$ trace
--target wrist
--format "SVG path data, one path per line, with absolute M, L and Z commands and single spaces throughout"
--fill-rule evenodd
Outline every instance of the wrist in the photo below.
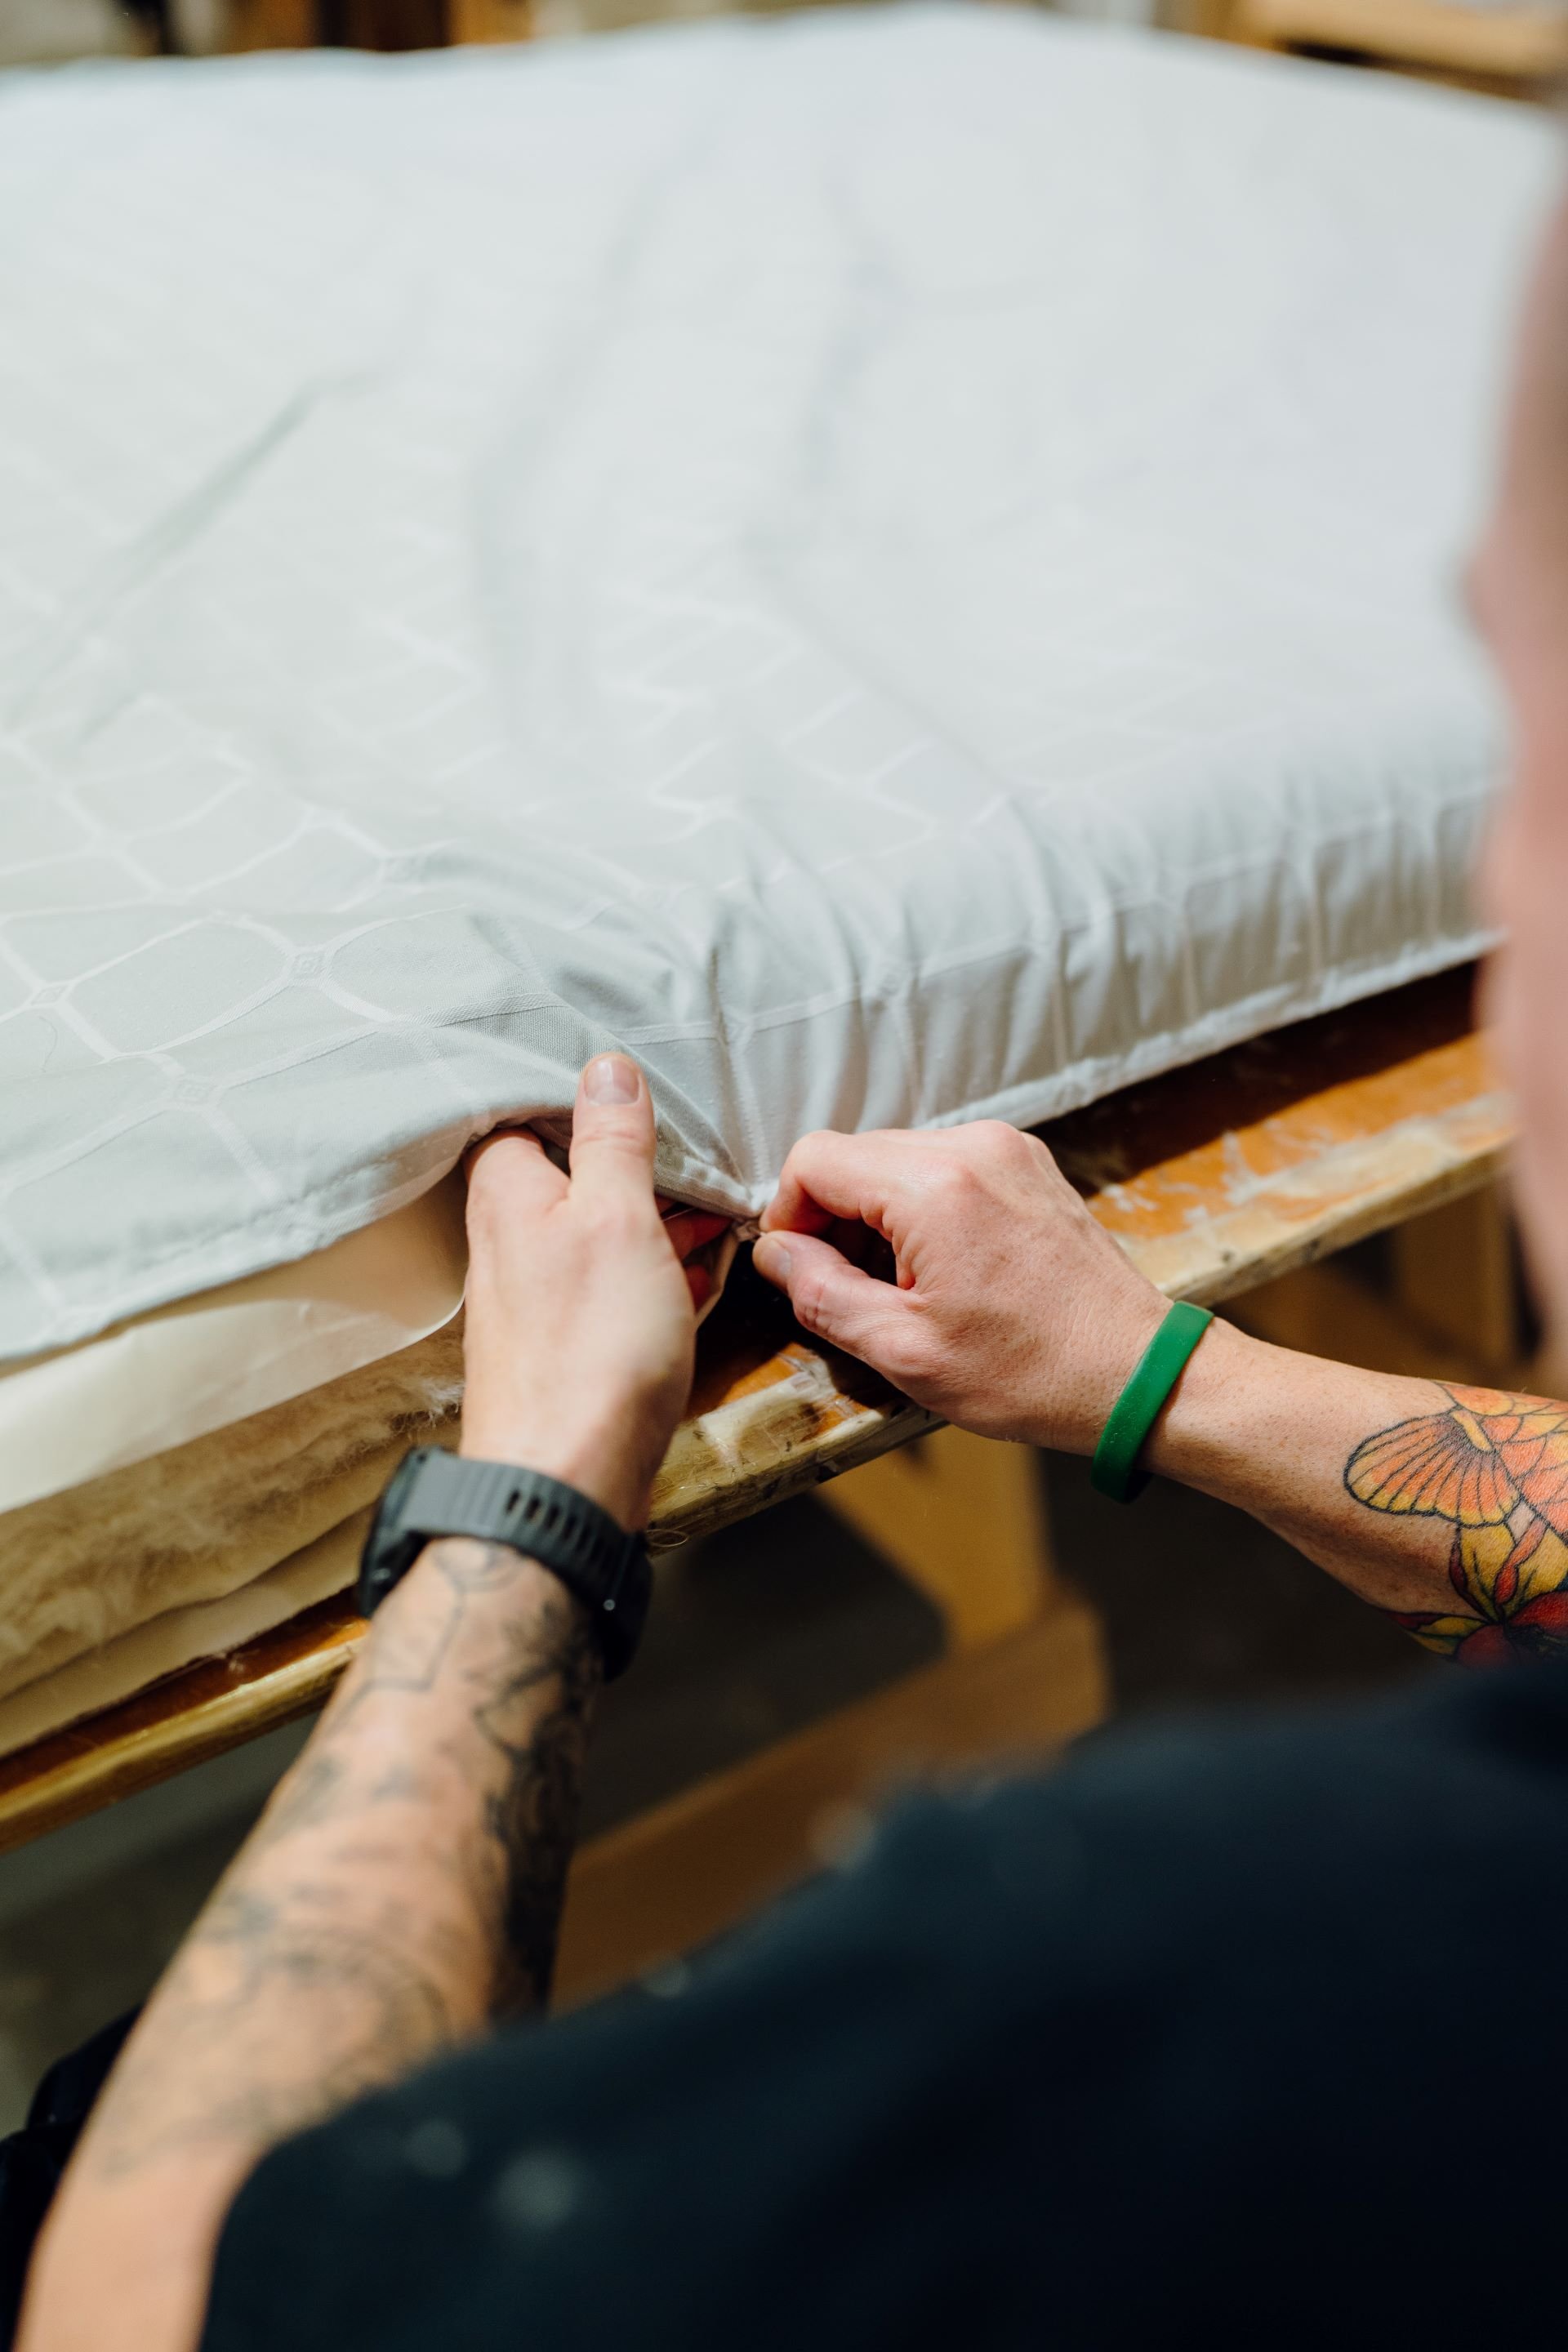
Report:
M 1204 1334 L 1152 1428 L 1142 1453 L 1142 1466 L 1153 1473 L 1212 1494 L 1226 1495 L 1238 1457 L 1250 1462 L 1255 1450 L 1247 1440 L 1248 1419 L 1270 1388 L 1271 1361 L 1279 1352 L 1217 1317 Z
M 1168 1312 L 1171 1303 L 1150 1284 L 1142 1297 L 1112 1298 L 1109 1312 L 1089 1342 L 1076 1348 L 1058 1341 L 1046 1373 L 1049 1390 L 1045 1401 L 1035 1405 L 1022 1426 L 1010 1433 L 1049 1450 L 1093 1456 L 1116 1403 Z
M 585 1610 L 608 1679 L 622 1674 L 635 1656 L 650 1604 L 652 1579 L 647 1549 L 638 1531 L 626 1529 L 595 1499 L 564 1479 L 521 1463 L 417 1447 L 397 1466 L 377 1508 L 365 1541 L 355 1593 L 362 1615 L 374 1621 L 422 1560 L 421 1589 L 438 1592 L 445 1585 L 461 1614 L 480 1600 L 489 1617 L 506 1612 L 526 1561 L 537 1562 Z M 560 1465 L 582 1472 L 574 1458 Z
M 645 1524 L 648 1508 L 652 1476 L 618 1433 L 608 1431 L 551 1432 L 535 1423 L 471 1415 L 466 1408 L 458 1453 L 464 1458 L 504 1463 L 540 1473 L 571 1486 L 611 1515 L 626 1533 Z

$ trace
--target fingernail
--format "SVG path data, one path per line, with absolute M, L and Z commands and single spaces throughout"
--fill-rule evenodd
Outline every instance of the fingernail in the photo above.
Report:
M 789 1250 L 775 1234 L 760 1237 L 754 1255 L 763 1254 L 763 1270 L 765 1276 L 782 1285 L 787 1285 L 791 1271 L 791 1257 Z
M 583 1082 L 584 1097 L 589 1102 L 605 1105 L 631 1103 L 637 1099 L 640 1089 L 640 1076 L 636 1066 L 626 1057 L 616 1055 L 603 1055 L 587 1065 Z

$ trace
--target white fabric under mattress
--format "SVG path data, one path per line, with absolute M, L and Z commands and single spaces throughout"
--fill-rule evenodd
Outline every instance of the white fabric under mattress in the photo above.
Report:
M 419 1194 L 493 1121 L 562 1111 L 581 1060 L 614 1039 L 654 1073 L 665 1184 L 686 1198 L 754 1212 L 802 1129 L 1052 1113 L 1153 1069 L 1468 955 L 1479 943 L 1464 883 L 1500 745 L 1494 698 L 1451 610 L 1450 577 L 1477 507 L 1521 250 L 1555 173 L 1555 134 L 1522 110 L 1154 37 L 1120 36 L 1003 10 L 952 7 L 688 28 L 512 53 L 93 68 L 0 83 L 0 1349 L 20 1356 L 320 1246 Z
M 384 1359 L 406 1352 L 453 1321 L 462 1303 L 467 1267 L 463 1181 L 457 1172 L 405 1208 L 303 1260 L 246 1278 L 155 1311 L 57 1354 L 0 1370 L 0 1598 L 15 1591 L 21 1512 L 29 1505 L 87 1485 L 263 1414 L 310 1391 L 324 1392 Z M 0 1690 L 5 1683 L 4 1608 L 0 1608 Z

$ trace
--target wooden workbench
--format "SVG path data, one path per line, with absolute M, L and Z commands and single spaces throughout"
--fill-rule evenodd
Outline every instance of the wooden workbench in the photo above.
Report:
M 397 51 L 422 48 L 455 42 L 502 42 L 528 38 L 532 31 L 532 0 L 234 0 L 231 15 L 230 44 L 237 48 L 307 47 L 320 44 Z
M 1212 29 L 1255 46 L 1323 50 L 1514 95 L 1552 85 L 1568 68 L 1568 16 L 1552 5 L 1464 5 L 1458 0 L 1207 0 Z
M 1478 1187 L 1498 1171 L 1511 1139 L 1510 1111 L 1470 1024 L 1470 975 L 1458 971 L 1310 1022 L 1108 1097 L 1041 1130 L 1104 1223 L 1167 1293 L 1214 1304 L 1233 1297 L 1362 1236 Z M 657 1547 L 711 1530 L 847 1471 L 931 1430 L 932 1421 L 859 1366 L 804 1336 L 779 1298 L 743 1265 L 702 1336 L 697 1391 L 659 1477 L 651 1535 Z M 345 1600 L 330 1601 L 225 1659 L 190 1668 L 123 1705 L 0 1762 L 0 1849 L 12 1847 L 318 1706 L 353 1654 L 363 1629 Z

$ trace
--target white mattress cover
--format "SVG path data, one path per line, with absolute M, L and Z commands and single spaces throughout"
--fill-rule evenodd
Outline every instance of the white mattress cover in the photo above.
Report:
M 0 85 L 0 1351 L 25 1355 L 320 1247 L 420 1195 L 494 1119 L 562 1112 L 587 1053 L 619 1041 L 654 1074 L 665 1185 L 690 1199 L 754 1212 L 793 1137 L 810 1126 L 1046 1116 L 1145 1073 L 1472 953 L 1466 877 L 1501 740 L 1493 694 L 1450 608 L 1449 580 L 1481 496 L 1496 384 L 1524 242 L 1555 178 L 1556 136 L 1524 110 L 1184 43 L 960 7 L 702 27 L 509 54 L 77 69 Z

